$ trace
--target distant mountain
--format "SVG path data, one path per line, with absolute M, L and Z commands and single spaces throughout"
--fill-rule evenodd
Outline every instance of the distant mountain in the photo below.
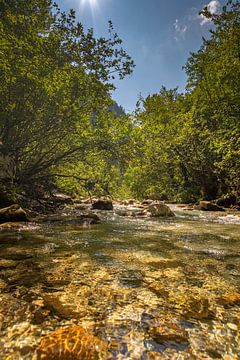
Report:
M 116 103 L 115 101 L 114 104 L 109 107 L 109 111 L 113 114 L 114 114 L 118 117 L 122 116 L 126 116 L 126 114 L 124 108 Z

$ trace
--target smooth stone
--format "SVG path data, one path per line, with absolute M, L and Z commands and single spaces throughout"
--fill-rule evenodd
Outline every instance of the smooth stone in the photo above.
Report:
M 78 359 L 90 360 L 95 359 L 107 359 L 108 349 L 108 342 L 100 339 L 94 335 L 89 331 L 79 326 L 73 326 L 71 327 L 61 328 L 49 334 L 41 340 L 40 344 L 37 349 L 35 354 L 34 359 L 46 359 L 50 360 L 61 359 L 61 360 Z

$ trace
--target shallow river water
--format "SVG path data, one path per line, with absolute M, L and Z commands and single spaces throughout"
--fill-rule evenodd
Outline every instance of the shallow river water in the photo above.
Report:
M 177 217 L 168 219 L 152 218 L 122 217 L 112 212 L 98 212 L 102 223 L 89 227 L 60 223 L 46 223 L 21 231 L 5 230 L 0 232 L 0 359 L 12 360 L 23 359 L 208 359 L 240 359 L 240 216 L 186 210 L 171 206 Z

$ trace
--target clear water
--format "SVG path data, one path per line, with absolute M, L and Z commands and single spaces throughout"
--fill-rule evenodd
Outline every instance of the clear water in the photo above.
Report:
M 29 231 L 0 231 L 0 359 L 34 359 L 36 349 L 43 338 L 53 334 L 58 329 L 67 328 L 77 324 L 108 344 L 107 355 L 98 358 L 105 359 L 240 359 L 239 331 L 240 325 L 240 216 L 184 211 L 173 206 L 177 217 L 168 219 L 121 217 L 111 212 L 99 212 L 103 223 L 89 227 L 70 225 L 43 224 Z M 69 357 L 58 357 L 64 359 Z

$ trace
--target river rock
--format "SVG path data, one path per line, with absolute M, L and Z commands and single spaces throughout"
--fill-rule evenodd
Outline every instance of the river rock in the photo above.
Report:
M 186 348 L 189 344 L 189 340 L 188 333 L 183 329 L 178 321 L 173 317 L 171 319 L 171 316 L 167 316 L 166 318 L 162 318 L 158 319 L 154 325 L 155 326 L 150 326 L 148 332 L 149 334 L 157 343 L 162 344 L 170 342 L 173 344 L 182 344 Z
M 0 230 L 4 230 L 6 229 L 8 230 L 12 229 L 19 230 L 29 230 L 30 228 L 26 223 L 16 222 L 7 222 L 0 224 Z
M 118 209 L 114 212 L 118 215 L 121 216 L 128 216 L 128 210 L 126 209 Z
M 92 209 L 103 210 L 113 210 L 113 205 L 112 201 L 108 200 L 99 200 L 95 202 L 92 205 Z
M 87 209 L 89 205 L 87 204 L 82 204 L 74 203 L 73 208 L 76 210 L 86 210 Z
M 19 205 L 15 204 L 8 207 L 0 209 L 0 223 L 11 222 L 24 222 L 29 221 L 26 213 Z
M 148 212 L 150 212 L 151 216 L 156 217 L 173 217 L 175 216 L 171 209 L 165 204 L 163 203 L 154 203 L 148 206 Z
M 19 262 L 17 262 L 13 260 L 4 259 L 0 259 L 0 270 L 5 269 L 12 268 L 16 268 L 16 267 L 18 263 Z
M 101 221 L 97 214 L 94 213 L 90 211 L 85 213 L 74 215 L 76 214 L 64 216 L 61 214 L 50 215 L 42 218 L 43 219 L 39 219 L 39 221 L 51 223 L 55 223 L 63 225 L 83 225 L 87 224 L 90 225 L 97 224 Z
M 54 202 L 60 204 L 73 204 L 73 202 L 72 198 L 68 195 L 61 193 L 56 193 L 58 194 L 54 194 Z
M 191 296 L 190 296 L 188 300 L 182 306 L 182 310 L 185 317 L 190 318 L 198 319 L 199 320 L 212 318 L 214 317 L 214 313 L 210 307 L 209 299 L 205 298 L 195 298 Z
M 195 206 L 196 211 L 197 210 L 208 211 L 224 211 L 224 209 L 217 205 L 209 201 L 201 201 L 200 200 L 199 205 Z
M 140 203 L 143 205 L 149 205 L 153 203 L 153 200 L 147 199 L 145 200 L 144 200 Z
M 36 351 L 34 358 L 35 359 L 61 360 L 78 359 L 90 360 L 95 359 L 107 359 L 108 347 L 107 341 L 102 341 L 97 337 L 87 330 L 79 326 L 71 326 L 73 327 L 61 328 L 51 333 L 47 336 L 41 340 L 41 342 Z
M 230 293 L 228 293 L 224 295 L 223 295 L 217 299 L 217 303 L 223 306 L 232 306 L 240 304 L 240 293 L 234 292 Z
M 62 293 L 60 292 L 57 292 L 53 293 L 48 293 L 42 294 L 43 299 L 45 307 L 50 310 L 57 314 L 59 316 L 63 318 L 73 318 L 78 319 L 81 315 L 77 310 L 75 305 L 72 305 L 64 302 L 64 301 L 61 297 Z

